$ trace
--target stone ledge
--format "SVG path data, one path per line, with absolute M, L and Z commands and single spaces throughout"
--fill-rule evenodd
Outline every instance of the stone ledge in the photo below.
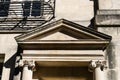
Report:
M 104 27 L 109 26 L 120 26 L 120 10 L 99 10 L 98 9 L 97 14 L 95 18 L 95 21 L 97 22 L 95 22 L 97 26 L 104 26 L 102 27 L 106 26 Z
M 28 31 L 26 30 L 0 30 L 0 34 L 17 34 L 26 33 Z

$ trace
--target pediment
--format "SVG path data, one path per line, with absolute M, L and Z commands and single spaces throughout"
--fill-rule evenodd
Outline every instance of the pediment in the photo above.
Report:
M 85 43 L 91 43 L 89 44 L 96 43 L 100 43 L 98 42 L 102 43 L 100 42 L 105 43 L 109 43 L 110 39 L 111 41 L 111 36 L 109 36 L 105 34 L 101 33 L 90 28 L 85 27 L 80 25 L 64 19 L 60 19 L 60 20 L 47 24 L 43 26 L 38 27 L 29 31 L 26 33 L 22 35 L 18 36 L 15 38 L 19 44 L 28 43 L 39 43 L 39 44 L 43 43 L 41 44 L 46 43 L 44 44 L 50 43 L 54 44 L 55 43 L 76 43 L 76 42 L 80 44 L 80 43 L 84 44 L 83 43 L 87 44 Z
M 74 23 L 66 20 L 64 19 L 60 19 L 62 20 L 59 20 L 55 22 L 51 23 L 41 27 L 39 27 L 29 31 L 26 33 L 16 37 L 16 40 L 19 41 L 24 41 L 39 40 L 80 40 L 84 39 L 82 40 L 88 39 L 86 40 L 92 39 L 96 39 L 100 40 L 111 39 L 111 36 L 109 36 L 105 34 L 98 32 L 90 28 L 84 27 L 80 25 Z
M 41 36 L 36 38 L 35 40 L 54 40 L 52 41 L 57 40 L 78 40 L 75 36 L 69 35 L 66 34 L 60 31 L 56 31 L 58 32 L 55 32 L 46 36 L 45 36 L 41 38 Z
M 70 28 L 69 26 L 62 24 L 57 27 L 53 29 L 54 28 L 50 29 L 48 27 L 48 30 L 45 30 L 44 32 L 44 30 L 35 34 L 33 34 L 27 37 L 23 38 L 23 41 L 43 41 L 44 40 L 49 41 L 54 40 L 52 41 L 56 40 L 54 41 L 67 40 L 90 40 L 88 39 L 92 40 L 90 39 L 104 40 L 104 39 L 98 36 L 90 34 L 91 33 L 87 33 L 80 30 L 79 29 L 77 30 L 73 28 Z

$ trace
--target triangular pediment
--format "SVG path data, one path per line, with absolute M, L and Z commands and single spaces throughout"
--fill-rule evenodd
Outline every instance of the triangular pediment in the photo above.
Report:
M 75 37 L 70 35 L 68 35 L 59 31 L 56 32 L 51 34 L 43 37 L 41 38 L 39 37 L 35 40 L 79 40 Z
M 47 24 L 43 26 L 39 27 L 36 28 L 31 30 L 24 34 L 16 37 L 17 42 L 20 43 L 30 42 L 34 43 L 38 42 L 38 43 L 42 42 L 47 43 L 49 42 L 53 44 L 57 42 L 62 43 L 60 42 L 68 43 L 68 42 L 72 43 L 76 41 L 83 44 L 84 43 L 89 43 L 96 42 L 94 43 L 101 41 L 106 41 L 104 42 L 108 41 L 107 43 L 111 40 L 111 36 L 109 36 L 105 34 L 99 32 L 90 28 L 84 27 L 80 25 L 64 19 L 60 19 L 60 20 Z
M 101 40 L 110 39 L 111 37 L 102 33 L 96 31 L 92 29 L 85 27 L 82 26 L 66 20 L 64 19 L 60 19 L 62 20 L 59 20 L 55 22 L 48 24 L 42 27 L 39 27 L 27 32 L 27 33 L 24 34 L 17 37 L 16 38 L 17 41 L 24 41 L 39 40 L 82 40 L 89 39 L 87 40 L 96 39 Z

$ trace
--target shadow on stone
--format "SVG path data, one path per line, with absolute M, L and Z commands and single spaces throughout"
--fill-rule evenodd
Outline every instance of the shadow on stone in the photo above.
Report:
M 15 66 L 17 62 L 16 61 L 16 57 L 19 56 L 20 56 L 21 50 L 21 49 L 17 51 L 10 59 L 5 62 L 3 66 L 6 68 L 10 68 L 10 75 L 9 80 L 13 80 L 14 75 L 17 75 L 19 73 L 20 69 L 17 67 L 15 67 Z
M 106 51 L 106 56 L 108 60 L 107 60 L 109 65 L 109 69 L 114 69 L 116 65 L 115 56 L 115 46 L 111 43 L 108 47 Z

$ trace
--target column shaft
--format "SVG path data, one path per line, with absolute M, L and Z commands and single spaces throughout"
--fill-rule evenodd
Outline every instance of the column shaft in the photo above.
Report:
M 33 70 L 29 69 L 28 65 L 25 65 L 23 68 L 22 80 L 32 80 L 32 71 Z
M 94 72 L 94 80 L 105 80 L 104 71 L 103 71 L 105 67 L 106 69 L 105 64 L 106 62 L 105 61 L 101 61 L 97 60 L 99 61 L 91 61 L 88 69 L 90 72 Z
M 104 72 L 99 68 L 101 67 L 96 67 L 95 70 L 95 80 L 105 80 L 104 76 Z

